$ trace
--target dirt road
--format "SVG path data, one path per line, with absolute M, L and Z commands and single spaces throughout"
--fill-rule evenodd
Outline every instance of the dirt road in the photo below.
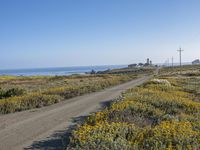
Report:
M 98 92 L 77 97 L 61 102 L 57 104 L 42 108 L 5 115 L 0 116 L 0 150 L 10 150 L 33 149 L 43 149 L 47 150 L 56 149 L 62 149 L 62 142 L 60 139 L 60 135 L 70 127 L 73 123 L 74 118 L 82 116 L 87 115 L 92 112 L 96 111 L 101 107 L 103 102 L 109 101 L 115 98 L 120 95 L 120 93 L 127 89 L 141 84 L 152 76 L 147 76 L 142 78 L 134 80 L 130 82 L 123 84 Z

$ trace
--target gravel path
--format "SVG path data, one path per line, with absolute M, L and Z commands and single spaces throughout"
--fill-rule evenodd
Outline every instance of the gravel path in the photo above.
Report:
M 34 109 L 27 111 L 20 112 L 6 115 L 0 115 L 0 150 L 18 150 L 27 149 L 25 150 L 34 149 L 41 149 L 46 150 L 57 149 L 55 150 L 63 149 L 62 145 L 62 141 L 60 140 L 60 136 L 64 135 L 66 130 L 71 126 L 72 126 L 75 118 L 77 119 L 81 116 L 84 116 L 96 111 L 101 108 L 103 103 L 110 101 L 120 95 L 120 93 L 127 89 L 141 84 L 152 76 L 145 76 L 145 77 L 133 80 L 133 81 L 110 88 L 106 89 L 102 91 L 89 94 L 82 96 L 77 97 L 49 106 L 38 109 Z

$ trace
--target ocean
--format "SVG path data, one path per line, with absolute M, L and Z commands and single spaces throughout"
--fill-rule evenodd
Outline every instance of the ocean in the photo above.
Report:
M 99 71 L 103 71 L 109 69 L 114 69 L 127 67 L 127 65 L 106 65 L 102 66 L 84 66 L 70 67 L 66 67 L 48 68 L 44 68 L 26 69 L 14 69 L 4 70 L 0 70 L 0 75 L 4 75 L 19 76 L 53 76 L 69 75 L 76 74 L 85 74 L 86 72 L 90 72 L 92 70 Z

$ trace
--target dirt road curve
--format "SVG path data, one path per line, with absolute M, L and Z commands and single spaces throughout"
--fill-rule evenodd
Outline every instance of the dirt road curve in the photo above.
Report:
M 73 124 L 72 118 L 86 115 L 97 110 L 101 107 L 101 103 L 111 100 L 119 96 L 121 92 L 127 89 L 138 85 L 142 83 L 151 77 L 142 77 L 144 78 L 137 79 L 130 82 L 107 89 L 103 91 L 90 94 L 74 98 L 61 102 L 57 104 L 42 108 L 12 114 L 4 115 L 0 116 L 0 150 L 6 150 L 37 149 L 49 149 L 47 150 L 56 149 L 61 149 L 62 143 L 59 136 L 63 131 L 67 130 L 68 127 Z

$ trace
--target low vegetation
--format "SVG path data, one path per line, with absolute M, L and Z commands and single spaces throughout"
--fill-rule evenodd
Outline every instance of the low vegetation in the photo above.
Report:
M 151 80 L 136 88 L 130 89 L 124 93 L 121 98 L 115 101 L 107 108 L 101 111 L 91 115 L 80 125 L 73 132 L 67 150 L 101 150 L 107 150 L 111 149 L 116 150 L 139 150 L 143 149 L 148 150 L 196 150 L 200 148 L 200 98 L 199 94 L 200 84 L 200 76 L 192 76 L 189 74 L 174 73 L 174 70 L 167 69 L 169 70 L 161 70 L 162 74 L 155 79 Z M 175 74 L 172 77 L 171 73 Z
M 97 72 L 97 74 L 151 74 L 155 71 L 155 67 L 151 67 L 147 66 L 149 67 L 137 67 L 125 68 L 117 69 L 102 71 Z
M 4 76 L 0 76 L 0 114 L 12 113 L 13 112 L 25 110 L 33 108 L 37 108 L 48 105 L 56 103 L 60 101 L 87 93 L 98 91 L 103 89 L 109 87 L 122 83 L 129 81 L 133 79 L 137 78 L 137 75 L 132 74 L 128 75 L 81 75 L 63 76 L 47 77 L 40 76 L 32 77 L 22 77 Z
M 160 70 L 160 74 L 163 76 L 181 76 L 179 75 L 189 77 L 196 76 L 200 76 L 200 65 L 184 65 L 186 66 L 178 67 L 180 66 L 170 67 L 166 67 Z

